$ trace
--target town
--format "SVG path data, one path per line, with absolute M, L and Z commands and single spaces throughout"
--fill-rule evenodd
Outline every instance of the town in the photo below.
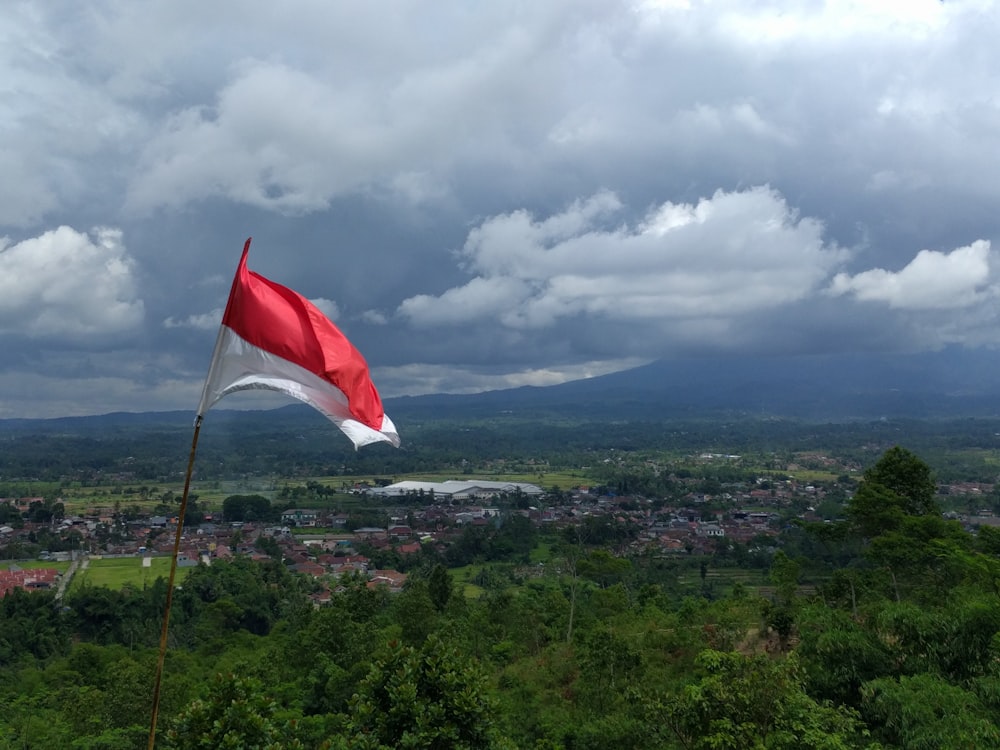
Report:
M 428 560 L 449 561 L 448 551 L 470 530 L 495 531 L 513 516 L 544 534 L 557 534 L 590 520 L 621 529 L 611 550 L 620 557 L 654 556 L 665 558 L 706 557 L 734 547 L 761 552 L 767 560 L 779 546 L 778 537 L 792 522 L 821 523 L 836 520 L 856 483 L 852 476 L 857 468 L 814 455 L 827 468 L 843 472 L 835 482 L 805 482 L 771 473 L 742 482 L 719 483 L 707 492 L 701 478 L 671 476 L 676 488 L 673 499 L 604 493 L 591 486 L 545 489 L 534 483 L 480 479 L 341 483 L 340 496 L 356 509 L 351 513 L 326 500 L 323 507 L 275 507 L 263 495 L 250 496 L 256 512 L 246 509 L 246 495 L 233 495 L 215 512 L 200 514 L 182 530 L 176 563 L 180 569 L 240 556 L 259 561 L 277 558 L 293 572 L 315 579 L 317 588 L 310 598 L 320 605 L 338 592 L 340 576 L 362 577 L 370 587 L 384 586 L 391 592 L 401 592 L 409 569 Z M 68 516 L 60 498 L 0 498 L 0 558 L 11 561 L 0 582 L 0 593 L 13 588 L 52 588 L 69 583 L 58 570 L 34 566 L 33 560 L 58 562 L 129 557 L 171 557 L 179 516 L 107 509 Z M 971 531 L 981 526 L 1000 526 L 991 506 L 994 485 L 986 482 L 960 482 L 938 485 L 939 496 L 952 508 L 945 514 Z M 695 458 L 704 465 L 740 460 L 736 455 L 700 453 Z M 523 578 L 545 574 L 544 568 L 524 561 L 517 571 Z M 285 486 L 285 496 L 301 494 Z M 168 489 L 165 496 L 178 501 Z

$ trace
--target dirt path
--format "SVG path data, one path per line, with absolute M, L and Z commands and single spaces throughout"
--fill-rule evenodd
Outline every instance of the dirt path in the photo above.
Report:
M 56 601 L 61 601 L 66 590 L 72 578 L 78 570 L 83 571 L 89 566 L 89 558 L 85 557 L 81 559 L 73 560 L 70 566 L 62 577 L 56 591 L 55 597 Z

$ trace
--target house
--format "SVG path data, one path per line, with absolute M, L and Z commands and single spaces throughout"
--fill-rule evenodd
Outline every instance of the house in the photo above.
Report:
M 412 529 L 407 525 L 396 525 L 390 527 L 387 532 L 389 537 L 396 541 L 402 541 L 410 538 L 413 534 Z
M 359 539 L 383 539 L 387 536 L 387 530 L 380 527 L 361 527 L 354 530 L 354 536 Z
M 366 584 L 369 589 L 373 589 L 379 586 L 386 586 L 391 593 L 397 593 L 401 591 L 407 579 L 407 574 L 394 570 L 388 569 L 373 572 L 368 583 Z
M 301 574 L 311 575 L 315 578 L 326 574 L 327 570 L 321 565 L 315 562 L 309 561 L 305 561 L 292 566 L 292 570 Z
M 725 537 L 725 530 L 716 523 L 708 522 L 704 523 L 699 523 L 696 529 L 696 534 L 701 537 Z
M 34 589 L 45 589 L 54 587 L 60 575 L 55 569 L 21 569 L 15 565 L 6 570 L 0 570 L 0 597 L 4 596 L 6 592 L 15 588 Z
M 310 509 L 289 509 L 281 513 L 281 520 L 283 524 L 301 527 L 316 527 L 319 516 L 319 511 Z

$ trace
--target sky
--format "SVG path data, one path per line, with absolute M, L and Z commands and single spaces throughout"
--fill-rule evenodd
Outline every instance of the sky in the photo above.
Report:
M 317 302 L 365 356 L 382 397 L 554 384 L 672 358 L 995 350 L 1000 334 L 1000 7 L 984 0 L 589 0 L 332 3 L 327 0 L 146 0 L 10 0 L 0 13 L 0 419 L 196 408 L 228 291 L 246 237 L 253 237 L 249 267 Z

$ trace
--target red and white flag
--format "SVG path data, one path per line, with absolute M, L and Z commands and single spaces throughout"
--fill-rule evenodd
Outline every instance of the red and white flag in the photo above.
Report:
M 313 304 L 297 293 L 247 269 L 246 264 L 250 243 L 247 239 L 226 307 L 198 411 L 199 417 L 226 395 L 242 390 L 264 389 L 278 391 L 311 405 L 335 423 L 357 447 L 384 440 L 398 447 L 400 440 L 393 423 L 385 413 L 379 396 L 370 378 L 366 361 L 339 329 Z

